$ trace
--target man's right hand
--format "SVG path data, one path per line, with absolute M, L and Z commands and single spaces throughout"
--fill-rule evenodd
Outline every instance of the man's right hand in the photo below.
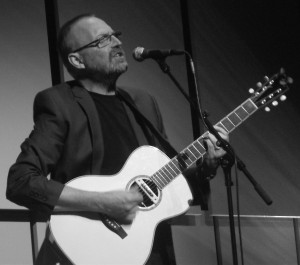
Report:
M 135 217 L 136 213 L 138 209 L 138 204 L 142 202 L 143 198 L 141 194 L 136 190 L 124 191 L 118 190 L 114 191 L 99 193 L 99 198 L 97 195 L 96 202 L 101 212 L 113 218 L 117 221 L 121 223 L 127 224 L 132 223 Z
M 71 187 L 65 186 L 55 207 L 55 210 L 72 210 L 85 211 L 96 212 L 105 214 L 119 222 L 125 224 L 132 223 L 138 209 L 138 204 L 143 201 L 143 197 L 136 188 L 132 189 L 128 191 L 120 190 L 109 191 L 105 192 L 87 191 L 76 189 Z

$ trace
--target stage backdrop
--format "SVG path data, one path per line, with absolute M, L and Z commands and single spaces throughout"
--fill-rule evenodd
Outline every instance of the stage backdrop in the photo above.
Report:
M 290 0 L 278 5 L 275 1 L 252 1 L 244 4 L 229 0 L 224 5 L 218 1 L 209 1 L 189 0 L 188 4 L 190 17 L 193 51 L 200 93 L 203 106 L 210 114 L 210 119 L 214 124 L 231 111 L 248 97 L 247 90 L 252 87 L 266 75 L 271 75 L 283 66 L 295 80 L 287 100 L 269 113 L 260 111 L 248 120 L 231 135 L 231 142 L 238 155 L 242 158 L 250 172 L 268 193 L 274 202 L 271 206 L 265 205 L 243 174 L 239 172 L 240 200 L 242 214 L 281 215 L 300 215 L 300 210 L 298 206 L 300 185 L 298 177 L 300 169 L 298 159 L 300 155 L 298 140 L 300 133 L 298 78 L 299 62 L 297 36 L 299 29 L 299 10 L 296 1 Z M 183 49 L 183 33 L 179 0 L 152 1 L 124 0 L 69 0 L 58 2 L 60 24 L 76 15 L 83 13 L 94 13 L 105 20 L 114 28 L 123 32 L 123 42 L 130 66 L 128 71 L 120 80 L 119 85 L 141 87 L 156 96 L 162 113 L 169 139 L 179 151 L 193 140 L 189 105 L 156 63 L 150 59 L 140 63 L 133 60 L 131 54 L 135 47 L 142 46 L 148 49 Z M 5 199 L 6 176 L 9 168 L 18 155 L 21 142 L 28 136 L 32 128 L 32 105 L 34 96 L 38 91 L 51 86 L 44 5 L 42 1 L 36 0 L 27 1 L 26 6 L 22 0 L 4 0 L 0 11 L 1 53 L 0 71 L 1 85 L 0 95 L 1 141 L 2 151 L 1 155 L 0 208 L 21 209 Z M 29 225 L 20 223 L 16 224 L 0 223 L 0 251 L 2 264 L 28 264 L 32 262 L 29 241 Z M 210 213 L 227 213 L 226 195 L 222 170 L 211 182 L 211 194 Z M 187 92 L 188 90 L 185 61 L 183 57 L 179 56 L 166 59 L 172 72 Z M 66 72 L 65 79 L 70 79 Z
M 239 3 L 235 1 L 227 1 L 226 5 L 215 1 L 189 1 L 190 18 L 193 40 L 193 49 L 195 56 L 198 80 L 204 109 L 210 113 L 210 120 L 216 123 L 238 106 L 251 95 L 247 92 L 250 87 L 255 88 L 258 81 L 263 81 L 263 75 L 272 76 L 283 66 L 289 75 L 293 77 L 294 83 L 287 95 L 288 100 L 280 104 L 269 113 L 262 111 L 257 112 L 234 131 L 230 137 L 232 145 L 237 154 L 245 163 L 247 168 L 256 180 L 266 191 L 273 201 L 272 206 L 267 206 L 258 195 L 249 181 L 242 173 L 238 172 L 241 214 L 273 215 L 282 216 L 300 214 L 300 208 L 298 204 L 300 183 L 299 177 L 300 173 L 299 159 L 300 155 L 299 145 L 296 140 L 300 134 L 299 99 L 299 43 L 298 38 L 299 32 L 299 7 L 295 1 L 287 1 L 284 5 L 279 1 L 255 1 Z M 218 176 L 211 182 L 212 190 L 212 213 L 227 213 L 226 192 L 224 182 L 223 172 L 219 169 Z M 234 170 L 231 177 L 235 178 Z

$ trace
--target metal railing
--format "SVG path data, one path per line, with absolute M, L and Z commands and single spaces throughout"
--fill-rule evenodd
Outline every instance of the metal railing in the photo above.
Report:
M 30 225 L 31 246 L 32 252 L 32 259 L 34 264 L 38 254 L 38 246 L 37 227 L 37 222 L 45 222 L 47 221 L 45 217 L 41 215 L 38 215 L 28 210 L 24 209 L 0 209 L 0 222 L 28 222 Z
M 31 247 L 32 251 L 32 259 L 34 265 L 38 254 L 39 246 L 38 248 L 37 222 L 47 222 L 46 217 L 42 215 L 38 215 L 34 212 L 24 209 L 0 209 L 0 222 L 28 222 L 30 226 Z M 242 215 L 241 218 L 243 220 L 266 220 L 275 221 L 288 220 L 292 222 L 291 224 L 294 232 L 294 240 L 296 255 L 296 264 L 300 265 L 300 257 L 299 226 L 300 216 L 270 216 L 248 215 Z M 214 227 L 215 241 L 215 246 L 216 252 L 218 259 L 218 264 L 222 264 L 222 258 L 220 232 L 220 225 L 222 224 L 226 226 L 226 221 L 228 221 L 228 215 L 210 215 L 208 219 L 206 217 L 205 225 L 212 226 Z M 190 226 L 197 226 L 197 219 L 202 214 L 198 210 L 194 211 L 192 206 L 192 210 L 183 215 L 173 219 L 170 223 L 171 225 Z

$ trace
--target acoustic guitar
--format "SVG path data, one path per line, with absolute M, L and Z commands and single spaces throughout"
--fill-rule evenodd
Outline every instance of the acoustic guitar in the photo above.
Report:
M 208 132 L 205 133 L 171 159 L 157 148 L 150 146 L 142 146 L 135 150 L 130 156 L 120 172 L 112 176 L 105 176 L 91 175 L 78 177 L 65 184 L 71 187 L 88 191 L 106 192 L 115 189 L 129 190 L 133 187 L 138 187 L 143 196 L 143 202 L 139 204 L 139 209 L 133 222 L 127 225 L 119 224 L 108 216 L 96 213 L 76 212 L 53 212 L 50 219 L 50 230 L 57 244 L 73 264 L 102 264 L 106 265 L 113 264 L 140 265 L 146 263 L 151 251 L 156 227 L 162 221 L 183 214 L 188 210 L 193 198 L 188 184 L 182 174 L 183 169 L 188 168 L 205 155 L 206 151 L 203 141 Z M 277 99 L 285 100 L 285 92 L 289 89 L 288 84 L 292 82 L 291 78 L 287 76 L 282 68 L 279 73 L 270 78 L 266 78 L 252 95 L 217 124 L 230 133 L 259 109 L 272 103 L 276 106 Z

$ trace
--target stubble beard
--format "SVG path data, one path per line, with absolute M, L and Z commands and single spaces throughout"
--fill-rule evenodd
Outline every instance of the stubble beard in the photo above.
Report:
M 122 62 L 115 64 L 112 63 L 106 71 L 103 71 L 103 68 L 99 69 L 97 67 L 94 69 L 90 70 L 86 73 L 86 77 L 92 80 L 97 83 L 98 83 L 107 87 L 109 92 L 110 91 L 115 90 L 116 84 L 117 79 L 124 73 L 126 72 L 128 68 L 128 64 L 126 60 Z

